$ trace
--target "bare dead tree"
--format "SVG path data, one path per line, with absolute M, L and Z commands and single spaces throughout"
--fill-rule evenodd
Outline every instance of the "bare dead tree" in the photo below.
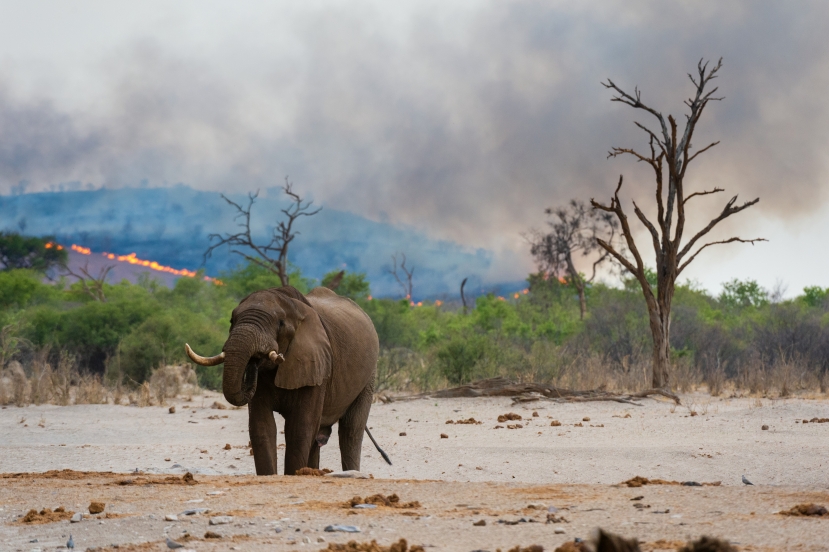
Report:
M 650 234 L 656 262 L 657 282 L 655 293 L 646 279 L 645 266 L 618 195 L 623 181 L 621 176 L 609 205 L 590 200 L 594 208 L 615 215 L 620 224 L 625 243 L 632 256 L 631 260 L 611 244 L 599 238 L 598 244 L 627 269 L 639 282 L 647 305 L 653 341 L 653 364 L 652 383 L 654 388 L 665 388 L 669 385 L 671 307 L 677 278 L 702 250 L 713 245 L 737 242 L 753 244 L 764 239 L 744 239 L 735 237 L 698 244 L 719 222 L 756 204 L 760 198 L 736 206 L 737 195 L 730 199 L 719 214 L 683 244 L 686 218 L 686 204 L 693 198 L 724 192 L 721 188 L 687 193 L 684 187 L 684 179 L 689 164 L 698 156 L 720 142 L 714 142 L 692 153 L 692 138 L 703 111 L 710 101 L 718 101 L 724 98 L 714 96 L 718 88 L 706 90 L 723 64 L 721 58 L 715 67 L 708 69 L 708 63 L 698 62 L 697 75 L 688 75 L 695 88 L 694 96 L 685 102 L 689 109 L 681 136 L 675 118 L 670 115 L 666 118 L 658 111 L 642 103 L 640 90 L 636 87 L 632 96 L 608 79 L 603 85 L 615 93 L 612 100 L 649 113 L 658 121 L 660 128 L 657 133 L 638 122 L 634 123 L 649 136 L 649 153 L 642 154 L 632 149 L 615 147 L 608 153 L 608 158 L 629 154 L 653 168 L 656 186 L 655 194 L 657 213 L 657 225 L 653 224 L 633 201 L 634 213 Z
M 293 185 L 286 176 L 282 189 L 291 201 L 289 206 L 281 210 L 285 217 L 273 228 L 270 240 L 266 243 L 255 243 L 250 227 L 252 207 L 258 197 L 259 191 L 248 194 L 248 204 L 246 208 L 222 194 L 222 198 L 238 212 L 234 218 L 242 230 L 234 234 L 210 234 L 208 238 L 212 243 L 203 256 L 205 261 L 212 255 L 213 251 L 224 245 L 229 246 L 232 253 L 238 254 L 250 262 L 269 270 L 278 276 L 282 285 L 289 285 L 289 273 L 288 258 L 289 246 L 300 232 L 294 229 L 294 225 L 301 216 L 310 217 L 320 212 L 323 208 L 311 209 L 313 201 L 304 201 L 299 194 L 293 191 Z
M 465 298 L 464 289 L 465 285 L 467 282 L 468 278 L 464 278 L 460 286 L 460 294 L 462 302 L 463 308 L 463 313 L 466 314 L 468 310 L 467 305 L 466 296 Z
M 114 267 L 114 265 L 106 265 L 100 269 L 97 276 L 94 276 L 90 273 L 87 261 L 83 267 L 79 268 L 79 274 L 71 270 L 68 265 L 64 265 L 63 268 L 69 276 L 75 277 L 81 285 L 82 291 L 93 299 L 104 303 L 107 302 L 104 291 L 104 284 L 109 273 Z
M 595 279 L 597 268 L 613 257 L 597 243 L 597 239 L 602 239 L 610 244 L 614 244 L 619 225 L 613 214 L 599 211 L 591 208 L 582 201 L 572 200 L 566 207 L 548 208 L 544 212 L 553 219 L 547 221 L 551 231 L 546 233 L 533 229 L 527 238 L 530 244 L 532 254 L 540 271 L 549 277 L 566 277 L 576 290 L 579 298 L 580 316 L 583 320 L 587 310 L 585 291 L 586 286 Z M 592 264 L 591 276 L 588 278 L 577 269 L 573 256 L 587 257 L 595 255 L 599 251 L 599 255 Z
M 411 300 L 412 296 L 413 288 L 412 278 L 415 267 L 408 269 L 406 266 L 406 257 L 404 253 L 400 253 L 401 259 L 399 268 L 403 275 L 402 277 L 398 272 L 398 255 L 396 252 L 392 257 L 393 263 L 392 268 L 387 271 L 393 275 L 395 279 L 402 288 L 406 299 Z

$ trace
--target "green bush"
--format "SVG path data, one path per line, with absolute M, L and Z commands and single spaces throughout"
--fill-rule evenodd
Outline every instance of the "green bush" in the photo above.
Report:
M 477 366 L 485 356 L 486 350 L 484 339 L 479 336 L 469 336 L 465 338 L 459 336 L 452 339 L 438 348 L 436 355 L 443 374 L 449 382 L 456 385 L 466 383 L 475 379 Z

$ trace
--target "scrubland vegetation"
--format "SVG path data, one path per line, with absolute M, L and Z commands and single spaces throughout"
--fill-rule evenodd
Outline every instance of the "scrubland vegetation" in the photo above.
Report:
M 3 404 L 104 402 L 158 404 L 188 386 L 186 393 L 196 393 L 196 373 L 199 386 L 217 390 L 221 383 L 221 366 L 190 370 L 182 347 L 186 341 L 203 354 L 218 354 L 226 337 L 230 312 L 242 297 L 254 290 L 280 285 L 277 277 L 264 269 L 251 264 L 222 276 L 222 287 L 194 278 L 180 278 L 171 290 L 147 278 L 137 283 L 103 284 L 105 301 L 96 300 L 78 285 L 62 278 L 50 283 L 35 269 L 15 269 L 0 271 L 0 400 Z M 481 296 L 465 314 L 458 303 L 434 301 L 415 307 L 405 300 L 369 298 L 369 285 L 360 274 L 346 274 L 337 291 L 354 299 L 370 314 L 379 335 L 382 349 L 378 370 L 378 391 L 422 391 L 499 375 L 519 380 L 553 382 L 563 387 L 635 390 L 648 387 L 651 347 L 647 314 L 637 282 L 627 281 L 622 289 L 595 283 L 586 287 L 588 314 L 581 320 L 578 295 L 570 284 L 530 275 L 526 292 L 507 297 Z M 795 299 L 778 301 L 753 281 L 731 281 L 716 298 L 690 284 L 677 286 L 672 326 L 672 383 L 679 392 L 701 387 L 715 395 L 734 392 L 778 396 L 800 392 L 825 393 L 829 384 L 829 304 L 827 290 L 811 286 Z M 295 271 L 290 281 L 303 292 L 316 284 Z

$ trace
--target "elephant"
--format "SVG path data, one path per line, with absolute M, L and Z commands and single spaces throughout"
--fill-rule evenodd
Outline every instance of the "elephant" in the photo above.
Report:
M 366 427 L 373 397 L 379 348 L 378 337 L 371 319 L 355 302 L 323 287 L 314 288 L 306 296 L 290 285 L 253 292 L 243 299 L 232 312 L 229 335 L 220 354 L 213 357 L 201 357 L 185 343 L 185 351 L 193 362 L 205 366 L 223 364 L 222 385 L 225 399 L 234 406 L 248 405 L 250 438 L 257 476 L 277 474 L 277 438 L 274 411 L 285 419 L 285 437 L 284 474 L 293 475 L 303 467 L 319 469 L 320 447 L 327 443 L 333 424 L 337 423 L 342 470 L 360 470 L 362 435 L 365 431 L 386 461 L 391 464 Z

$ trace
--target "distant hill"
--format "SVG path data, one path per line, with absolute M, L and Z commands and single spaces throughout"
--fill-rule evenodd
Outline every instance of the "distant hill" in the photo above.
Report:
M 215 276 L 239 263 L 241 258 L 225 249 L 218 251 L 203 265 L 203 254 L 208 245 L 208 234 L 235 231 L 234 210 L 221 199 L 218 193 L 200 191 L 181 185 L 168 188 L 132 188 L 108 190 L 53 192 L 0 197 L 0 228 L 32 235 L 54 235 L 63 245 L 76 244 L 91 249 L 94 255 L 71 254 L 73 265 L 90 259 L 90 267 L 101 265 L 95 255 L 105 251 L 120 255 L 134 253 L 139 257 L 178 269 L 195 270 L 203 266 L 208 275 Z M 302 219 L 296 224 L 300 234 L 292 245 L 289 257 L 307 277 L 320 278 L 328 271 L 339 269 L 366 273 L 376 296 L 399 296 L 400 288 L 388 271 L 394 252 L 405 252 L 409 264 L 415 266 L 414 283 L 415 299 L 457 295 L 461 279 L 469 277 L 467 288 L 472 295 L 491 290 L 506 293 L 524 286 L 523 282 L 486 282 L 484 278 L 493 256 L 486 250 L 468 248 L 453 242 L 430 239 L 412 229 L 369 220 L 354 214 L 324 206 L 323 210 L 313 217 Z M 253 230 L 261 239 L 268 234 L 285 204 L 279 187 L 263 191 L 253 210 Z M 133 279 L 147 268 L 119 263 L 113 277 Z M 169 285 L 175 276 L 153 272 L 156 277 Z M 230 195 L 235 202 L 247 202 L 247 196 Z

